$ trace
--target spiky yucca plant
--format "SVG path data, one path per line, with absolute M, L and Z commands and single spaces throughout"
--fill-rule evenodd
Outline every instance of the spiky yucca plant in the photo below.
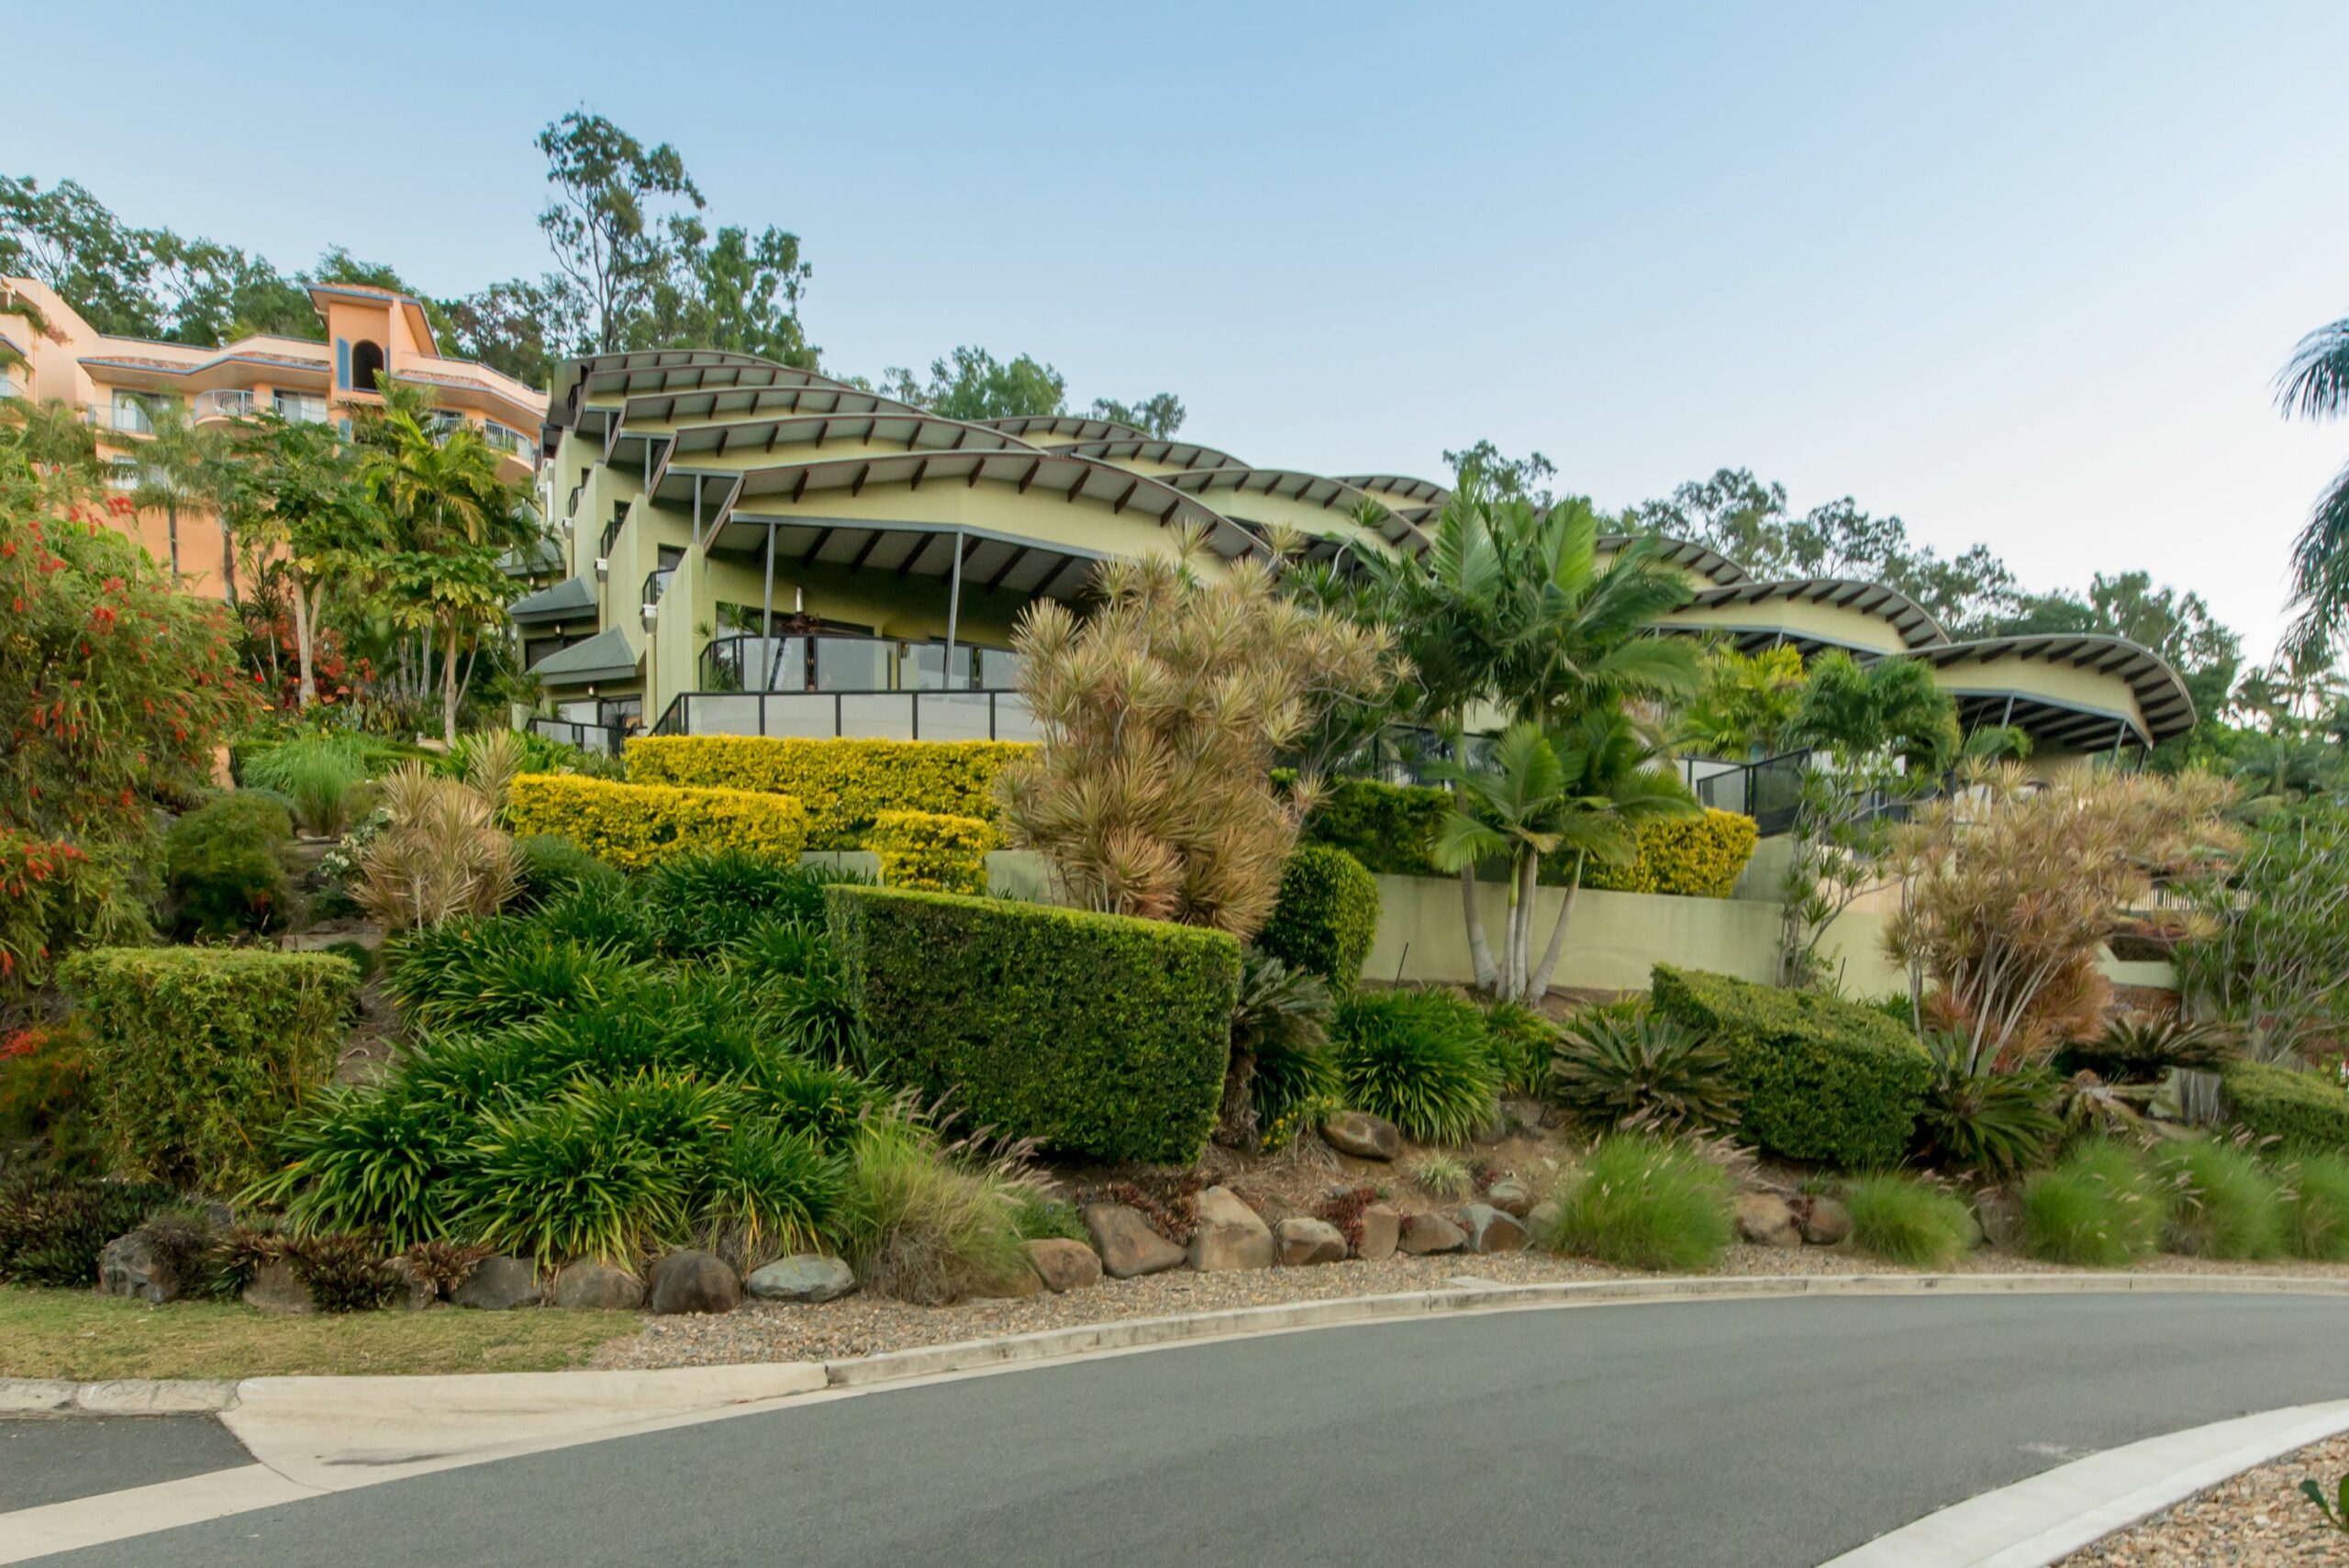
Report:
M 359 852 L 355 901 L 394 930 L 429 926 L 461 914 L 491 914 L 519 893 L 520 881 L 510 839 L 495 826 L 496 800 L 467 782 L 429 773 L 414 762 L 394 773 L 383 785 L 388 824 Z
M 1282 868 L 1315 793 L 1309 785 L 1278 796 L 1268 775 L 1279 754 L 1336 702 L 1381 695 L 1394 680 L 1390 638 L 1283 595 L 1272 560 L 1252 555 L 1208 575 L 1200 535 L 1186 535 L 1180 556 L 1105 562 L 1098 571 L 1099 606 L 1083 621 L 1053 600 L 1038 600 L 1013 636 L 1023 662 L 1019 683 L 1045 737 L 1041 751 L 1004 773 L 1005 821 L 1016 845 L 1043 853 L 1072 902 L 1090 909 L 1213 927 L 1246 939 L 1263 927 L 1274 909 Z
M 1710 1039 L 1646 1009 L 1590 1008 L 1568 1022 L 1553 1049 L 1550 1068 L 1551 1092 L 1561 1104 L 1586 1120 L 1609 1129 L 1637 1118 L 1670 1130 L 1702 1128 L 1719 1130 L 1732 1126 L 1737 1110 L 1727 1051 Z

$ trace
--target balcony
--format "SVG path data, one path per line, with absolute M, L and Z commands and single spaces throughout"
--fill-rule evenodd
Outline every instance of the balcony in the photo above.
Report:
M 494 421 L 484 421 L 481 434 L 487 444 L 497 450 L 518 458 L 525 462 L 535 466 L 540 457 L 540 449 L 537 442 L 522 433 Z
M 89 404 L 84 406 L 83 422 L 97 429 L 129 434 L 152 435 L 154 427 L 150 409 L 144 404 L 131 399 L 111 404 Z
M 213 419 L 250 417 L 258 410 L 255 393 L 245 389 L 221 389 L 199 393 L 192 402 L 192 418 L 198 422 Z
M 30 395 L 28 388 L 22 383 L 6 373 L 0 373 L 0 399 L 28 398 Z
M 882 739 L 909 740 L 1038 740 L 1042 738 L 1023 697 L 1015 691 L 689 692 L 676 696 L 651 731 L 657 735 L 722 735 L 812 739 Z

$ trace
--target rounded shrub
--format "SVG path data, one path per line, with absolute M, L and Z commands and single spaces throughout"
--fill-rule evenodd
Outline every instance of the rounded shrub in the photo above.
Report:
M 1688 1147 L 1640 1133 L 1608 1137 L 1593 1150 L 1582 1172 L 1561 1187 L 1554 1216 L 1536 1240 L 1552 1250 L 1586 1255 L 1620 1266 L 1656 1271 L 1694 1271 L 1712 1264 L 1732 1238 L 1731 1183 L 1720 1168 Z
M 1904 1266 L 1941 1269 L 1955 1264 L 1974 1245 L 1975 1229 L 1968 1205 L 1945 1189 L 1903 1176 L 1880 1174 L 1859 1177 L 1847 1185 L 1842 1199 L 1852 1218 L 1852 1240 L 1858 1248 Z
M 520 903 L 526 906 L 539 906 L 573 889 L 591 885 L 616 887 L 625 885 L 625 874 L 566 838 L 548 834 L 518 837 L 514 841 L 515 861 L 521 885 Z
M 709 959 L 765 923 L 778 918 L 818 922 L 824 918 L 823 879 L 809 874 L 791 860 L 732 849 L 713 853 L 683 854 L 662 861 L 637 883 L 648 919 L 665 952 L 685 959 Z
M 2169 1203 L 2166 1241 L 2172 1251 L 2197 1256 L 2223 1259 L 2259 1259 L 2278 1256 L 2284 1250 L 2284 1227 L 2279 1184 L 2250 1151 L 2233 1142 L 2196 1138 L 2162 1146 L 2153 1160 L 2153 1171 Z
M 2294 1256 L 2329 1262 L 2349 1262 L 2349 1154 L 2312 1153 L 2291 1160 L 2279 1168 L 2285 1246 Z
M 284 862 L 284 848 L 294 834 L 286 807 L 273 799 L 241 792 L 219 795 L 173 823 L 164 839 L 165 879 L 175 928 L 184 935 L 225 936 L 280 929 L 289 920 L 295 897 Z
M 1393 990 L 1353 994 L 1339 1006 L 1331 1033 L 1334 1058 L 1348 1105 L 1391 1120 L 1406 1136 L 1421 1142 L 1458 1143 L 1492 1121 L 1497 1111 L 1498 1076 L 1494 1070 L 1482 1012 L 1464 997 L 1449 991 Z
M 1531 1006 L 1517 1002 L 1497 1001 L 1486 1006 L 1485 1019 L 1491 1059 L 1506 1090 L 1527 1094 L 1537 1093 L 1543 1086 L 1561 1032 L 1557 1025 Z
M 879 1294 L 924 1305 L 944 1305 L 969 1296 L 1000 1292 L 1030 1268 L 1021 1250 L 1019 1190 L 990 1172 L 968 1168 L 941 1151 L 916 1129 L 877 1124 L 860 1138 L 851 1158 L 840 1230 L 861 1284 Z
M 2020 1188 L 2021 1243 L 2026 1254 L 2052 1262 L 2098 1267 L 2120 1267 L 2149 1256 L 2158 1251 L 2168 1207 L 2137 1152 L 2110 1139 L 2089 1139 L 2077 1143 L 2053 1166 L 2028 1178 Z
M 1375 935 L 1380 911 L 1379 893 L 1373 874 L 1345 851 L 1320 844 L 1300 844 L 1285 862 L 1275 913 L 1254 940 L 1256 948 L 1291 966 L 1317 974 L 1338 990 L 1352 989 L 1359 980 Z

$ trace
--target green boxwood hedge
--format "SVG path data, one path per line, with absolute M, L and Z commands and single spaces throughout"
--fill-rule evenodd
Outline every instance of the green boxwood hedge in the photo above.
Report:
M 1375 879 L 1351 853 L 1329 846 L 1307 843 L 1297 847 L 1284 866 L 1276 908 L 1254 941 L 1258 949 L 1292 967 L 1314 973 L 1341 989 L 1352 989 L 1359 980 L 1376 931 L 1381 904 Z
M 2260 1137 L 2273 1137 L 2288 1147 L 2312 1151 L 2349 1151 L 2349 1093 L 2326 1074 L 2297 1070 L 2284 1065 L 2241 1060 L 2227 1065 L 2222 1079 L 2225 1099 L 2236 1123 Z
M 1436 835 L 1453 810 L 1450 795 L 1442 788 L 1391 784 L 1368 779 L 1348 778 L 1325 781 L 1322 797 L 1305 822 L 1301 834 L 1306 841 L 1344 850 L 1374 873 L 1421 876 L 1447 875 L 1433 865 L 1429 854 Z M 1275 785 L 1285 789 L 1296 775 L 1283 769 L 1274 773 Z
M 1229 935 L 1202 929 L 973 896 L 839 884 L 827 890 L 829 918 L 847 981 L 883 1073 L 951 1102 L 967 1122 L 1091 1159 L 1188 1165 L 1199 1156 L 1219 1114 L 1241 972 L 1240 945 Z
M 193 1190 L 227 1194 L 262 1173 L 274 1129 L 328 1084 L 336 1062 L 357 973 L 351 961 L 335 955 L 244 949 L 95 949 L 69 957 L 61 974 L 79 1001 L 78 1018 L 86 1036 L 99 1131 L 120 1172 Z
M 1750 984 L 1722 975 L 1658 964 L 1653 970 L 1651 995 L 1655 1009 L 1720 1040 L 1730 1055 L 1731 1078 L 1740 1090 L 1744 1137 L 1776 1156 L 1858 1171 L 1898 1164 L 1909 1146 L 1929 1078 L 1929 1060 L 1912 1034 L 1873 1008 L 1819 994 Z

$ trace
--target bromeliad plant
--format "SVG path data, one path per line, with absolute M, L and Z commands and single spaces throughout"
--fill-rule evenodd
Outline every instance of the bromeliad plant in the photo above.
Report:
M 1567 1024 L 1554 1049 L 1549 1072 L 1552 1095 L 1578 1118 L 1609 1129 L 1633 1119 L 1671 1131 L 1729 1129 L 1736 1122 L 1736 1102 L 1726 1049 L 1711 1039 L 1643 1006 L 1588 1007 Z

